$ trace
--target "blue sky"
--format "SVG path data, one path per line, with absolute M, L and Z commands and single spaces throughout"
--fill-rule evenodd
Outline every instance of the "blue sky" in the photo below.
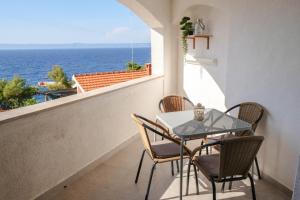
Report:
M 2 0 L 0 8 L 0 44 L 54 44 L 77 43 L 146 43 L 150 42 L 150 36 L 149 29 L 146 24 L 142 21 L 123 5 L 114 0 Z

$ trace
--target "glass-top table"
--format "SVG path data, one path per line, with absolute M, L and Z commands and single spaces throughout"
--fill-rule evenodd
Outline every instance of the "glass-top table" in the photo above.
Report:
M 180 137 L 188 138 L 194 136 L 199 136 L 203 135 L 203 136 L 220 133 L 231 132 L 243 131 L 251 129 L 251 124 L 231 116 L 215 109 L 205 109 L 204 121 L 200 121 L 194 120 L 194 114 L 193 110 L 182 111 L 178 112 L 171 112 L 159 114 L 155 117 L 175 134 Z
M 161 113 L 156 116 L 156 118 L 175 134 L 181 138 L 180 153 L 180 199 L 182 199 L 182 195 L 183 163 L 183 147 L 184 141 L 196 136 L 199 138 L 199 136 L 203 136 L 221 133 L 234 132 L 244 131 L 247 130 L 251 130 L 251 124 L 244 121 L 231 116 L 215 109 L 205 109 L 205 113 L 203 121 L 194 120 L 194 114 L 193 110 L 191 110 L 176 112 Z

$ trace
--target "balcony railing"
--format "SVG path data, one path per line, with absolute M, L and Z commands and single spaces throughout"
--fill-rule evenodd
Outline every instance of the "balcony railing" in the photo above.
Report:
M 130 113 L 137 112 L 152 118 L 157 111 L 157 103 L 163 95 L 163 76 L 151 76 L 122 83 L 108 87 L 39 104 L 10 111 L 4 112 L 0 114 L 0 158 L 1 162 L 0 169 L 0 175 L 2 180 L 0 183 L 0 199 L 32 199 L 37 197 L 77 173 L 84 168 L 102 159 L 121 145 L 137 134 L 136 129 L 130 118 Z

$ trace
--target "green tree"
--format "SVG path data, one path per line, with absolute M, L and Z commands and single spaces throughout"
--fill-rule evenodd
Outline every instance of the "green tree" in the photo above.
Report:
M 48 78 L 53 80 L 56 83 L 50 84 L 47 85 L 47 86 L 49 90 L 61 90 L 71 88 L 72 84 L 72 81 L 69 81 L 66 74 L 62 68 L 58 65 L 54 65 L 52 69 L 48 74 Z
M 131 61 L 129 62 L 128 62 L 126 66 L 127 68 L 127 70 L 139 70 L 145 68 L 143 66 Z
M 25 106 L 36 104 L 37 102 L 33 97 L 37 92 L 37 88 L 36 88 L 26 85 L 26 81 L 20 77 L 19 76 L 15 76 L 12 80 L 6 81 L 8 80 L 0 80 L 0 108 L 3 109 L 12 109 Z

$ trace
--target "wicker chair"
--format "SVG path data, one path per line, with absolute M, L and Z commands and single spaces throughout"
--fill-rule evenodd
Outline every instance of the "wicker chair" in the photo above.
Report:
M 193 107 L 195 105 L 187 98 L 182 96 L 170 95 L 171 96 L 167 96 L 160 100 L 159 104 L 159 108 L 160 112 L 170 112 L 183 111 L 185 110 L 187 106 Z M 174 171 L 173 162 L 171 162 L 172 174 L 173 175 L 174 175 Z M 177 171 L 178 173 L 179 171 L 179 166 L 178 161 L 176 161 Z M 172 134 L 172 137 L 179 140 L 181 139 L 176 136 L 176 135 Z M 159 121 L 155 121 L 158 123 L 159 123 Z M 154 139 L 156 140 L 156 136 Z
M 154 162 L 151 171 L 145 198 L 146 200 L 148 199 L 151 183 L 154 170 L 156 165 L 162 163 L 176 161 L 180 160 L 180 142 L 171 137 L 170 133 L 165 128 L 154 122 L 141 116 L 134 114 L 130 115 L 136 123 L 139 130 L 139 133 L 144 146 L 144 148 L 139 164 L 138 170 L 136 175 L 135 182 L 136 184 L 138 181 L 140 172 L 145 152 L 146 152 Z M 162 136 L 165 140 L 154 142 L 150 142 L 149 137 L 149 132 Z M 190 158 L 191 151 L 184 145 L 184 158 Z
M 236 181 L 245 179 L 248 177 L 251 183 L 252 193 L 253 200 L 256 200 L 255 189 L 253 179 L 249 171 L 259 149 L 264 139 L 262 136 L 247 136 L 241 137 L 228 138 L 214 142 L 209 144 L 203 145 L 195 149 L 191 154 L 191 158 L 188 166 L 187 185 L 186 192 L 188 196 L 189 185 L 190 165 L 198 166 L 196 167 L 204 174 L 207 179 L 211 181 L 213 192 L 213 200 L 216 200 L 216 191 L 215 182 L 223 182 L 221 183 Z M 195 156 L 197 152 L 210 145 L 220 145 L 220 153 L 200 156 Z M 197 194 L 199 194 L 199 187 L 197 183 L 196 187 L 197 189 Z M 197 178 L 197 171 L 195 174 Z
M 187 105 L 194 106 L 194 105 L 188 98 L 180 96 L 170 95 L 172 96 L 167 96 L 160 100 L 159 105 L 159 110 L 162 112 L 172 112 L 181 111 L 185 110 Z
M 259 104 L 254 102 L 246 102 L 234 106 L 228 109 L 225 113 L 228 113 L 233 110 L 238 109 L 238 118 L 251 124 L 252 126 L 252 130 L 248 130 L 239 132 L 231 133 L 219 136 L 213 137 L 209 137 L 204 139 L 203 143 L 209 143 L 220 140 L 220 139 L 229 138 L 237 136 L 248 136 L 253 135 L 257 127 L 259 122 L 261 121 L 264 111 L 263 107 Z M 257 173 L 260 180 L 261 176 L 258 163 L 257 158 L 255 158 L 255 164 L 257 169 Z M 219 147 L 217 144 L 214 148 L 219 151 Z M 208 148 L 206 148 L 206 152 L 208 155 Z

